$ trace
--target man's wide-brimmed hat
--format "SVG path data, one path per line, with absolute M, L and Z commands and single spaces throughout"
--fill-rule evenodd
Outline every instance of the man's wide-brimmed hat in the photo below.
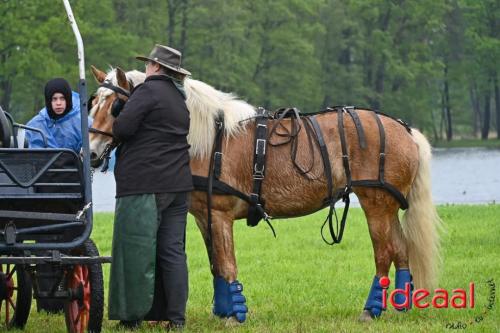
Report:
M 151 61 L 156 62 L 165 67 L 176 72 L 186 75 L 191 75 L 191 73 L 181 67 L 181 60 L 182 56 L 181 52 L 173 48 L 158 44 L 156 44 L 148 57 L 144 56 L 137 56 L 136 59 L 143 61 Z

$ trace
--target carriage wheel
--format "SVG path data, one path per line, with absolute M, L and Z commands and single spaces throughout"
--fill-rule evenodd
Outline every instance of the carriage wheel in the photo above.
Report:
M 31 278 L 22 265 L 3 264 L 5 265 L 0 265 L 0 316 L 7 328 L 23 328 L 27 321 L 31 307 L 32 295 L 32 287 Z
M 96 264 L 82 265 L 74 265 L 66 272 L 65 281 L 66 288 L 73 295 L 72 299 L 65 302 L 64 308 L 66 324 L 68 332 L 74 333 L 91 332 L 100 332 L 102 324 L 104 302 L 103 281 L 102 268 L 100 263 Z M 100 256 L 95 245 L 91 240 L 87 240 L 79 249 L 74 251 L 72 254 L 86 256 Z

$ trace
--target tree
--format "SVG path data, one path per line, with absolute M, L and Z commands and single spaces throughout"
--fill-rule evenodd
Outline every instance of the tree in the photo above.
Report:
M 477 92 L 475 98 L 483 103 L 484 108 L 481 117 L 482 122 L 481 127 L 481 139 L 488 139 L 491 122 L 491 96 L 495 97 L 496 116 L 497 128 L 497 136 L 500 136 L 499 120 L 500 118 L 500 108 L 498 100 L 498 69 L 500 65 L 500 39 L 499 33 L 500 25 L 499 21 L 500 13 L 500 4 L 494 0 L 486 0 L 480 1 L 464 0 L 460 2 L 467 19 L 468 25 L 466 30 L 467 44 L 466 54 L 467 58 L 469 78 L 475 85 Z

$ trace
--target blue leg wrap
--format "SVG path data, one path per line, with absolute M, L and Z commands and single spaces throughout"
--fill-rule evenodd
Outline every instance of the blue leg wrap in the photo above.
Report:
M 243 289 L 243 285 L 237 281 L 229 283 L 221 277 L 214 277 L 214 300 L 213 313 L 220 317 L 229 317 L 234 316 L 238 322 L 243 323 L 246 319 L 246 314 L 248 310 L 245 304 L 246 300 L 242 293 Z
M 409 269 L 402 269 L 396 270 L 395 277 L 395 288 L 405 290 L 407 282 L 410 284 L 409 294 L 408 307 L 400 308 L 395 308 L 399 311 L 406 311 L 410 309 L 412 304 L 412 293 L 414 289 L 413 281 L 410 273 Z M 395 300 L 397 304 L 404 304 L 406 301 L 406 295 L 399 293 L 395 295 Z
M 375 276 L 365 305 L 364 309 L 369 311 L 372 318 L 376 318 L 380 316 L 385 309 L 383 308 L 382 301 L 383 289 L 379 282 L 379 277 Z

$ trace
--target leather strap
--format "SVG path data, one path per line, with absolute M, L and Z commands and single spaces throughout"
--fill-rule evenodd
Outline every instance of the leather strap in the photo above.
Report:
M 213 186 L 215 175 L 215 166 L 216 154 L 222 159 L 222 152 L 220 151 L 222 146 L 222 140 L 224 129 L 224 116 L 223 112 L 219 112 L 218 118 L 215 122 L 216 126 L 216 133 L 213 146 L 213 150 L 210 161 L 208 177 L 207 186 L 207 225 L 209 241 L 209 255 L 211 263 L 213 264 L 212 247 L 212 204 Z M 218 172 L 220 177 L 220 167 Z
M 348 113 L 351 117 L 355 125 L 355 127 L 357 131 L 359 142 L 361 149 L 366 149 L 366 141 L 363 127 L 360 119 L 354 107 L 352 106 L 348 106 L 350 107 L 346 107 L 346 109 Z
M 112 82 L 108 80 L 104 80 L 100 85 L 100 87 L 103 87 L 111 90 L 115 92 L 123 95 L 127 97 L 130 97 L 130 92 L 120 87 L 113 84 L 112 83 Z M 133 85 L 131 85 L 131 90 L 133 87 Z M 131 81 L 127 81 L 129 82 L 130 85 L 131 83 Z
M 273 116 L 276 120 L 269 133 L 269 145 L 274 146 L 279 146 L 291 143 L 291 156 L 294 167 L 298 170 L 300 174 L 307 177 L 313 168 L 315 163 L 315 159 L 312 136 L 312 130 L 308 121 L 303 122 L 302 118 L 307 119 L 309 117 L 301 117 L 300 112 L 297 108 L 283 108 L 275 112 Z M 309 147 L 309 150 L 313 153 L 309 167 L 303 167 L 297 162 L 298 142 L 298 136 L 303 127 L 305 128 L 307 135 L 306 135 Z M 283 124 L 283 119 L 290 118 L 291 120 L 291 128 L 289 131 Z M 274 136 L 284 138 L 282 141 L 274 142 L 270 139 Z M 279 127 L 283 132 L 278 131 Z
M 338 127 L 341 144 L 342 155 L 342 159 L 345 173 L 346 177 L 346 190 L 350 191 L 351 185 L 351 175 L 349 163 L 349 159 L 347 149 L 347 144 L 346 140 L 345 133 L 343 118 L 343 113 L 347 111 L 345 110 L 347 109 L 343 108 L 337 112 L 338 118 Z
M 102 131 L 98 129 L 91 127 L 90 126 L 89 131 L 90 133 L 94 133 L 103 135 L 108 136 L 114 138 L 113 134 L 109 132 Z
M 232 195 L 237 197 L 247 202 L 250 200 L 249 196 L 241 192 L 227 184 L 219 180 L 216 179 L 212 181 L 212 194 L 227 195 Z M 193 185 L 195 189 L 195 191 L 199 191 L 206 192 L 208 188 L 208 177 L 197 176 L 193 175 L 192 177 L 193 181 Z
M 373 115 L 377 123 L 377 124 L 379 131 L 380 142 L 379 163 L 379 181 L 383 184 L 385 183 L 384 179 L 385 157 L 385 131 L 382 123 L 377 113 L 373 112 L 372 113 Z
M 267 117 L 265 109 L 259 107 L 257 110 L 258 117 L 256 119 L 255 139 L 254 148 L 253 173 L 253 186 L 252 193 L 250 193 L 250 202 L 251 206 L 249 207 L 250 213 L 248 214 L 252 214 L 252 209 L 258 209 L 259 205 L 264 211 L 264 204 L 261 198 L 261 188 L 265 175 L 265 171 L 267 143 Z M 256 226 L 259 221 L 255 219 L 252 224 L 249 219 L 247 219 L 247 225 L 252 226 Z
M 314 129 L 316 135 L 320 150 L 323 162 L 325 176 L 327 181 L 328 202 L 331 203 L 333 191 L 333 179 L 331 169 L 331 165 L 328 150 L 323 137 L 321 129 L 315 115 L 314 117 L 309 118 Z

